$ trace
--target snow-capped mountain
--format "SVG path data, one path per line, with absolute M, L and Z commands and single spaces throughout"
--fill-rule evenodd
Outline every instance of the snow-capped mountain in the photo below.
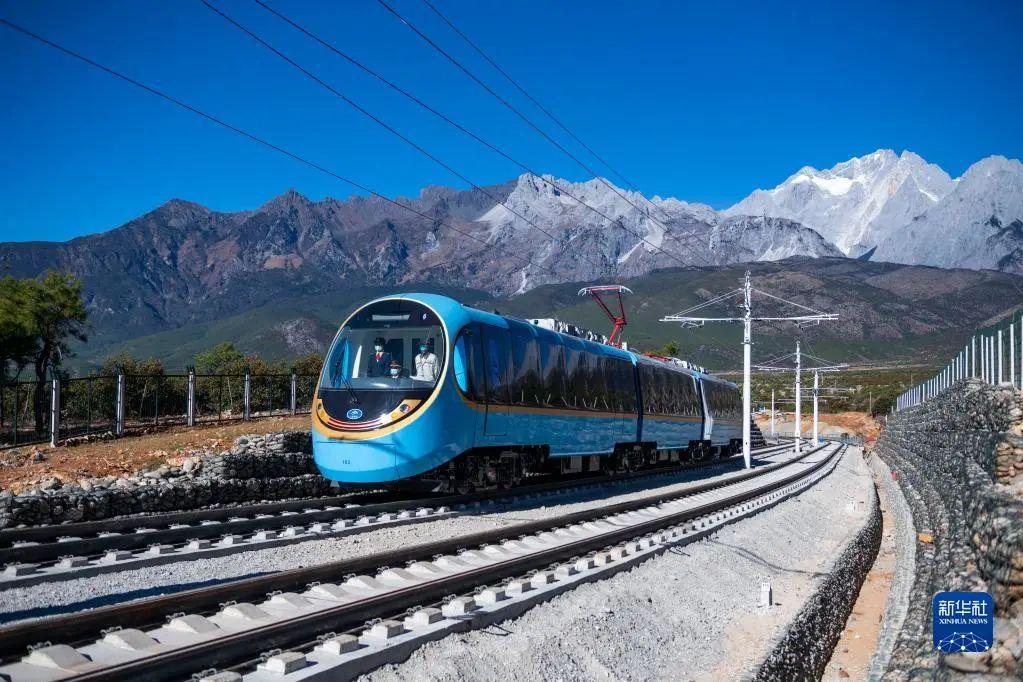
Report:
M 1023 163 L 1000 156 L 992 156 L 973 164 L 956 182 L 953 190 L 934 206 L 899 229 L 891 231 L 879 244 L 873 259 L 893 262 L 978 269 L 987 268 L 1023 274 Z
M 481 290 L 497 296 L 521 293 L 543 284 L 601 281 L 644 274 L 658 268 L 718 265 L 801 256 L 842 256 L 841 252 L 814 231 L 788 220 L 758 217 L 723 218 L 706 205 L 643 196 L 599 180 L 577 183 L 527 175 L 478 191 L 429 186 L 416 197 L 387 201 L 373 196 L 313 201 L 291 190 L 253 210 L 224 214 L 187 201 L 173 200 L 113 230 L 64 242 L 0 243 L 0 272 L 26 278 L 53 268 L 82 277 L 96 333 L 136 336 L 300 295 L 322 294 L 361 287 L 413 287 L 420 283 Z M 569 194 L 595 208 L 587 209 Z
M 524 291 L 538 284 L 556 281 L 579 281 L 604 276 L 634 276 L 658 268 L 685 265 L 711 265 L 762 260 L 776 260 L 795 255 L 842 257 L 842 253 L 818 234 L 792 221 L 765 219 L 761 217 L 723 218 L 709 206 L 667 198 L 646 199 L 640 193 L 621 189 L 600 178 L 576 184 L 544 175 L 542 179 L 528 174 L 520 176 L 506 198 L 479 217 L 478 222 L 489 225 L 485 239 L 499 246 L 503 252 L 532 257 L 539 265 L 554 264 L 556 273 L 533 267 L 518 268 L 521 276 L 518 291 Z
M 758 215 L 788 218 L 815 230 L 849 256 L 860 256 L 915 218 L 933 207 L 952 191 L 955 182 L 941 168 L 908 151 L 897 155 L 891 150 L 879 150 L 871 154 L 851 159 L 824 171 L 805 166 L 772 190 L 758 190 L 725 211 L 724 215 Z

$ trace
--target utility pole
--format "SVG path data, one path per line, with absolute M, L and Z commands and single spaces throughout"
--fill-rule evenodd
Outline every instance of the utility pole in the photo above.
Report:
M 795 352 L 756 366 L 757 370 L 772 372 L 794 371 L 795 407 L 794 450 L 797 455 L 801 452 L 802 442 L 801 417 L 802 385 L 801 374 L 804 367 L 804 355 L 821 364 L 804 368 L 814 371 L 814 379 L 812 392 L 813 402 L 813 444 L 815 448 L 819 443 L 819 397 L 821 390 L 819 376 L 821 372 L 834 372 L 849 366 L 845 364 L 830 364 L 824 359 L 802 352 L 801 343 L 797 340 Z M 792 359 L 795 366 L 786 366 L 779 363 Z M 853 389 L 828 389 L 835 391 L 850 391 Z
M 825 313 L 806 306 L 783 299 L 753 287 L 750 272 L 746 271 L 742 287 L 691 307 L 676 314 L 663 317 L 660 322 L 680 323 L 685 327 L 703 326 L 706 322 L 737 322 L 743 324 L 743 408 L 744 412 L 743 435 L 743 455 L 746 468 L 751 468 L 750 436 L 751 404 L 751 366 L 752 322 L 757 321 L 792 321 L 798 324 L 811 323 L 837 319 L 838 315 L 834 313 Z M 784 304 L 794 306 L 803 310 L 804 314 L 786 317 L 755 317 L 752 312 L 752 300 L 754 292 Z M 696 317 L 691 314 L 705 308 L 723 302 L 738 294 L 742 296 L 741 304 L 742 317 Z
M 775 438 L 775 390 L 776 389 L 772 388 L 771 395 L 771 435 L 773 441 Z
M 819 371 L 814 370 L 814 376 L 813 399 L 813 446 L 815 447 L 819 444 L 818 433 L 818 420 L 819 412 L 818 408 L 819 384 Z
M 794 435 L 795 443 L 794 450 L 797 455 L 801 453 L 801 437 L 802 433 L 801 426 L 801 356 L 800 343 L 797 339 L 796 345 L 795 358 L 795 424 Z
M 750 468 L 751 464 L 751 380 L 751 348 L 752 342 L 751 335 L 752 331 L 751 296 L 752 291 L 750 273 L 746 271 L 744 280 L 743 321 L 743 397 L 743 419 L 742 442 L 744 461 L 746 468 Z

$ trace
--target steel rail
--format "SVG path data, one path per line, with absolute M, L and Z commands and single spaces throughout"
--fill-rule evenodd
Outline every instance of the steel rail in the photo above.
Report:
M 109 525 L 101 521 L 0 531 L 0 564 L 55 562 L 65 556 L 96 557 L 113 550 L 139 550 L 157 544 L 179 545 L 197 539 L 215 538 L 227 534 L 240 534 L 280 528 L 285 526 L 356 518 L 414 509 L 416 503 L 448 507 L 524 495 L 553 492 L 563 488 L 601 486 L 609 483 L 628 482 L 654 476 L 724 465 L 731 460 L 719 459 L 691 464 L 655 467 L 625 475 L 602 475 L 566 478 L 555 481 L 497 491 L 485 491 L 461 495 L 429 496 L 409 496 L 386 502 L 358 504 L 356 498 L 330 497 L 223 508 L 164 514 L 157 517 L 119 518 Z M 768 446 L 754 451 L 759 457 L 783 451 L 788 446 Z M 375 496 L 385 496 L 389 493 L 371 493 Z
M 663 492 L 616 504 L 582 510 L 553 518 L 527 522 L 506 527 L 315 566 L 292 569 L 236 580 L 130 603 L 107 606 L 82 612 L 17 624 L 0 629 L 0 660 L 21 656 L 27 647 L 42 641 L 58 640 L 62 643 L 79 644 L 88 642 L 110 627 L 142 627 L 163 622 L 166 617 L 179 612 L 208 612 L 224 601 L 242 601 L 265 596 L 267 592 L 292 590 L 297 586 L 336 579 L 340 576 L 363 573 L 382 566 L 397 566 L 413 561 L 429 560 L 436 555 L 453 554 L 463 549 L 506 541 L 520 536 L 593 520 L 704 492 L 755 478 L 799 462 L 827 446 L 823 444 L 787 460 L 742 471 L 724 480 L 699 482 L 671 492 Z
M 223 667 L 241 660 L 249 660 L 254 652 L 274 648 L 285 648 L 308 642 L 310 631 L 326 631 L 352 627 L 382 613 L 393 613 L 455 593 L 546 567 L 553 562 L 574 558 L 632 538 L 641 536 L 757 498 L 815 473 L 846 449 L 840 445 L 829 454 L 806 468 L 757 488 L 661 517 L 614 529 L 593 537 L 507 559 L 496 564 L 470 569 L 452 576 L 443 577 L 326 609 L 184 647 L 121 663 L 75 676 L 76 680 L 97 682 L 110 680 L 143 679 L 159 682 L 163 680 L 181 679 L 198 670 Z M 805 458 L 800 457 L 789 462 L 786 466 Z M 558 527 L 564 517 L 558 517 Z

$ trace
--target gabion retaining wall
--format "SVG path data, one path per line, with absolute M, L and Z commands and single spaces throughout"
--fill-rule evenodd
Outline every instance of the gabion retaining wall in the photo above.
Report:
M 927 403 L 891 416 L 876 445 L 876 453 L 889 464 L 911 509 L 918 537 L 914 583 L 904 624 L 895 644 L 884 679 L 951 678 L 969 672 L 1020 679 L 1023 674 L 1023 461 L 1023 397 L 1010 386 L 990 386 L 977 380 L 961 381 Z M 935 592 L 948 590 L 987 590 L 993 595 L 996 605 L 996 643 L 990 651 L 980 655 L 937 655 L 931 643 L 931 600 Z
M 821 678 L 857 599 L 861 587 L 878 553 L 882 537 L 882 518 L 879 501 L 875 491 L 868 520 L 838 558 L 827 577 L 797 614 L 784 635 L 761 666 L 754 678 L 758 682 L 787 682 L 793 680 L 817 680 Z
M 309 432 L 285 432 L 276 434 L 238 437 L 230 451 L 198 454 L 185 460 L 181 466 L 167 466 L 130 477 L 89 479 L 70 485 L 53 478 L 38 489 L 15 496 L 8 491 L 0 493 L 0 528 L 97 520 L 116 516 L 188 510 L 214 505 L 330 495 L 338 490 L 316 472 L 311 453 L 311 441 Z

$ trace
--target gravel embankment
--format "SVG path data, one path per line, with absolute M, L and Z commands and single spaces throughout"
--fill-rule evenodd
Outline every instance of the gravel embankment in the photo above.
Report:
M 161 565 L 0 591 L 0 623 L 40 617 L 176 592 L 237 578 L 286 569 L 315 565 L 387 551 L 534 520 L 548 518 L 581 510 L 634 499 L 682 487 L 694 481 L 738 471 L 742 460 L 734 460 L 717 466 L 685 472 L 674 476 L 620 484 L 613 488 L 590 489 L 488 509 L 476 514 L 379 530 L 350 536 L 323 539 L 217 557 Z M 768 464 L 787 454 L 761 460 Z
M 850 449 L 834 472 L 810 490 L 756 516 L 727 527 L 706 540 L 683 546 L 606 580 L 584 585 L 501 625 L 441 640 L 419 649 L 405 663 L 384 667 L 363 678 L 379 682 L 463 679 L 486 680 L 740 679 L 752 675 L 774 642 L 831 569 L 834 560 L 866 523 L 874 492 L 870 474 L 857 449 Z M 768 609 L 758 607 L 762 582 L 772 583 L 775 604 Z

